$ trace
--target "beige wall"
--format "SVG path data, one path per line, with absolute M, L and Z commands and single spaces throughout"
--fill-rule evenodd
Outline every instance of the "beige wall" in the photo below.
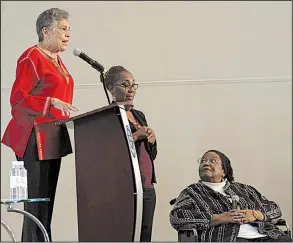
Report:
M 140 86 L 136 100 L 136 107 L 143 110 L 147 116 L 150 126 L 156 130 L 158 144 L 158 156 L 155 163 L 158 176 L 157 193 L 157 206 L 155 216 L 153 240 L 176 240 L 176 233 L 169 225 L 168 214 L 170 210 L 169 200 L 176 196 L 186 186 L 198 180 L 196 159 L 209 149 L 216 148 L 227 154 L 231 159 L 237 181 L 253 185 L 269 198 L 277 202 L 283 210 L 283 217 L 292 225 L 292 158 L 291 153 L 292 139 L 292 102 L 291 44 L 292 40 L 291 16 L 291 2 L 30 2 L 1 2 L 1 72 L 1 136 L 10 118 L 9 93 L 15 74 L 15 66 L 18 56 L 28 47 L 36 43 L 35 21 L 39 13 L 47 8 L 58 7 L 68 10 L 72 16 L 72 40 L 70 50 L 62 55 L 63 59 L 76 81 L 75 102 L 82 112 L 106 105 L 106 99 L 100 86 L 96 85 L 99 80 L 98 74 L 88 65 L 72 55 L 72 49 L 78 47 L 106 66 L 121 64 L 132 70 Z M 77 240 L 77 228 L 74 154 L 64 159 L 61 171 L 53 220 L 53 240 Z M 8 171 L 14 156 L 9 148 L 1 146 L 1 198 L 7 198 L 9 194 L 9 183 Z M 0 209 L 5 220 L 12 225 L 18 237 L 20 237 L 22 216 L 7 214 L 3 205 Z M 7 234 L 2 230 L 2 240 L 8 240 Z

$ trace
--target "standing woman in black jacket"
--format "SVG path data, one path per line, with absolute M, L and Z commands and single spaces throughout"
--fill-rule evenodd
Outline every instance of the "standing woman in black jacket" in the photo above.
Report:
M 154 183 L 156 183 L 154 165 L 153 161 L 155 160 L 157 153 L 157 147 L 155 133 L 148 125 L 145 116 L 141 111 L 133 109 L 127 110 L 127 116 L 129 120 L 136 148 L 139 164 L 143 189 L 143 212 L 141 234 L 140 241 L 145 242 L 151 242 L 153 219 L 156 202 L 156 195 L 154 187 Z M 138 85 L 135 80 L 132 74 L 122 66 L 112 66 L 109 70 L 105 78 L 105 82 L 107 89 L 111 92 L 113 101 L 116 102 L 122 102 L 134 99 Z

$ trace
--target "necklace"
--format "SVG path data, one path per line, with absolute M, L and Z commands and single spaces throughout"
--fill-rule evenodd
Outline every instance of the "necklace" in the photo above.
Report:
M 138 123 L 135 119 L 133 115 L 131 115 L 133 114 L 129 115 L 130 113 L 127 114 L 127 115 L 130 122 L 134 124 L 134 126 L 138 127 L 136 128 L 141 128 L 141 125 L 139 124 Z
M 38 48 L 42 51 L 48 56 L 54 60 L 57 60 L 57 54 L 54 54 L 45 49 L 44 49 L 39 45 L 38 44 Z
M 136 121 L 131 121 L 134 125 L 134 126 L 138 128 L 138 129 L 141 128 L 141 124 L 140 126 Z
M 68 85 L 69 81 L 69 75 L 67 71 L 61 64 L 61 62 L 59 62 L 57 54 L 54 54 L 57 56 L 52 57 L 53 54 L 37 45 L 37 47 L 40 51 L 43 56 L 56 67 L 59 71 L 64 77 Z

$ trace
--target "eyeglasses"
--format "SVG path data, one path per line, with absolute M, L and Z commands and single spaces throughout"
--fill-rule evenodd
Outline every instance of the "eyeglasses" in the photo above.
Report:
M 64 33 L 70 33 L 70 27 L 62 26 L 57 26 L 58 29 Z
M 131 89 L 136 90 L 138 88 L 138 84 L 134 84 L 130 85 L 126 84 L 116 84 L 116 86 L 118 86 L 122 87 L 125 91 L 126 89 L 131 90 Z
M 211 164 L 215 164 L 220 160 L 216 158 L 207 159 L 205 158 L 201 158 L 197 160 L 199 164 L 203 164 L 209 161 Z

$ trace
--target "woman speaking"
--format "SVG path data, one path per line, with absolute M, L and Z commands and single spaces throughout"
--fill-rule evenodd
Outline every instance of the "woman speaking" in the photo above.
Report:
M 60 120 L 69 118 L 70 113 L 78 110 L 72 104 L 74 83 L 71 77 L 58 54 L 67 50 L 70 37 L 69 15 L 67 11 L 56 8 L 51 8 L 41 13 L 37 19 L 36 23 L 36 27 L 39 43 L 31 47 L 24 51 L 17 61 L 16 76 L 11 92 L 10 101 L 12 118 L 9 123 L 2 139 L 2 143 L 10 147 L 16 155 L 17 160 L 23 160 L 28 176 L 28 198 L 50 198 L 50 202 L 30 203 L 24 203 L 24 209 L 38 218 L 47 230 L 51 242 L 51 222 L 55 195 L 61 162 L 61 158 L 73 152 L 72 151 L 70 140 L 66 126 L 54 126 L 54 120 Z M 28 242 L 37 241 L 44 241 L 43 235 L 34 222 L 25 218 L 24 221 L 22 235 L 22 241 Z

